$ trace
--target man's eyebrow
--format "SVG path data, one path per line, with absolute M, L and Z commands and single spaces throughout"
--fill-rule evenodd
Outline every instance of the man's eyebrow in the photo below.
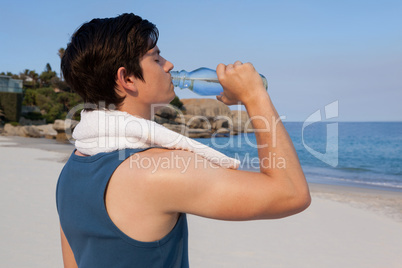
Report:
M 149 54 L 151 55 L 156 55 L 154 54 L 160 55 L 161 51 L 158 49 L 154 50 L 154 51 Z

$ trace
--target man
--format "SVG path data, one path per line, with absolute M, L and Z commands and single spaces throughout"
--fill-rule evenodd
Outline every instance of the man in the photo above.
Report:
M 189 151 L 154 148 L 134 151 L 137 161 L 147 159 L 149 163 L 158 163 L 162 159 L 182 159 L 188 166 L 184 173 L 181 165 L 171 165 L 167 168 L 152 166 L 145 168 L 130 164 L 131 156 L 119 161 L 116 152 L 87 156 L 76 150 L 73 154 L 60 175 L 57 192 L 57 205 L 60 217 L 64 267 L 138 267 L 188 267 L 187 228 L 186 213 L 220 220 L 247 220 L 280 218 L 297 213 L 307 208 L 310 202 L 309 190 L 294 147 L 265 89 L 258 73 L 251 64 L 238 62 L 229 65 L 219 64 L 216 71 L 225 92 L 216 98 L 227 105 L 244 103 L 252 122 L 259 147 L 258 151 L 261 165 L 260 173 L 221 168 L 210 163 L 205 159 Z M 117 109 L 138 117 L 151 119 L 151 106 L 156 103 L 169 103 L 175 96 L 170 74 L 173 64 L 162 57 L 157 44 L 158 33 L 154 25 L 132 14 L 124 14 L 118 17 L 109 19 L 97 19 L 85 24 L 74 34 L 62 60 L 62 67 L 65 79 L 83 98 L 85 102 L 94 103 L 104 102 L 106 106 L 115 105 Z M 280 168 L 263 165 L 273 154 L 286 160 L 285 166 Z M 276 128 L 275 132 L 267 130 L 267 123 Z

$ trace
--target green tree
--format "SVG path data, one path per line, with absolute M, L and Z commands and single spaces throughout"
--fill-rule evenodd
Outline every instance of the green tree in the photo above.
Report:
M 37 92 L 35 90 L 31 89 L 27 89 L 24 94 L 23 105 L 26 106 L 35 106 L 36 104 L 36 98 Z
M 49 108 L 46 114 L 44 114 L 44 117 L 48 123 L 52 123 L 57 119 L 61 119 L 63 114 L 63 105 L 59 103 L 55 103 L 54 105 Z
M 79 95 L 75 93 L 64 92 L 60 92 L 56 93 L 51 87 L 46 87 L 48 88 L 28 89 L 25 91 L 23 104 L 29 106 L 33 105 L 38 106 L 47 122 L 50 123 L 57 119 L 64 119 L 68 112 L 74 107 L 83 101 Z M 79 114 L 77 114 L 75 119 L 79 119 Z
M 57 53 L 60 58 L 60 60 L 61 60 L 65 52 L 65 49 L 64 48 L 60 48 L 58 51 L 58 53 Z M 63 77 L 61 69 L 61 66 L 60 68 L 60 80 L 63 81 Z
M 175 98 L 169 103 L 172 105 L 180 109 L 182 109 L 183 105 L 184 104 L 180 101 L 179 97 L 175 96 Z
M 53 102 L 52 104 L 51 98 L 46 96 L 46 95 L 38 93 L 39 94 L 36 94 L 35 102 L 36 104 L 40 109 L 40 110 L 45 112 L 46 114 L 54 104 Z
M 52 72 L 52 69 L 50 64 L 48 63 L 47 63 L 45 68 L 45 72 Z
M 61 81 L 59 78 L 59 77 L 56 76 L 52 78 L 50 82 L 52 87 L 55 88 L 60 89 L 62 91 L 69 91 L 69 92 L 71 91 L 69 86 L 68 85 L 65 81 Z
M 0 107 L 0 124 L 2 124 L 5 120 L 5 115 L 2 109 L 1 104 Z
M 29 70 L 28 75 L 31 79 L 32 77 L 33 82 L 32 80 L 32 86 L 34 89 L 37 85 L 37 82 L 39 78 L 38 72 L 37 74 L 35 70 Z
M 51 79 L 56 76 L 56 72 L 52 71 L 52 69 L 49 63 L 47 63 L 45 69 L 45 71 L 40 74 L 39 78 L 41 82 L 41 86 L 43 87 L 47 87 L 50 86 Z
M 23 84 L 24 88 L 31 87 L 33 87 L 33 81 L 31 82 L 26 80 L 31 77 L 29 75 L 30 70 L 29 69 L 25 69 L 23 73 L 22 71 L 19 75 L 20 79 L 21 79 L 23 80 Z

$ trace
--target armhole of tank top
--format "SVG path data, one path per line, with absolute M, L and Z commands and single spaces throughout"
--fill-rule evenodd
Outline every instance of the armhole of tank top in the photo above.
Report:
M 178 227 L 183 220 L 182 218 L 186 215 L 180 214 L 173 228 L 161 239 L 156 241 L 148 242 L 140 241 L 133 238 L 129 236 L 124 232 L 114 223 L 109 214 L 107 210 L 105 197 L 106 195 L 110 180 L 115 172 L 123 162 L 127 160 L 131 156 L 135 153 L 138 153 L 155 147 L 151 147 L 133 153 L 129 155 L 123 160 L 119 163 L 110 175 L 107 180 L 104 186 L 102 186 L 103 191 L 101 203 L 101 206 L 103 214 L 103 218 L 113 231 L 118 236 L 125 241 L 130 244 L 137 247 L 159 247 L 169 241 L 171 237 L 173 237 L 177 232 Z

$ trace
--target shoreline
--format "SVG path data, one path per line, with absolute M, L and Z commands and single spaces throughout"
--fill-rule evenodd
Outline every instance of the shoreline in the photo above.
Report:
M 398 222 L 402 223 L 402 195 L 400 192 L 387 189 L 377 189 L 363 187 L 339 185 L 335 185 L 316 183 L 309 183 L 310 192 L 313 198 L 320 198 L 346 204 L 352 207 L 372 212 L 380 216 L 384 216 Z

